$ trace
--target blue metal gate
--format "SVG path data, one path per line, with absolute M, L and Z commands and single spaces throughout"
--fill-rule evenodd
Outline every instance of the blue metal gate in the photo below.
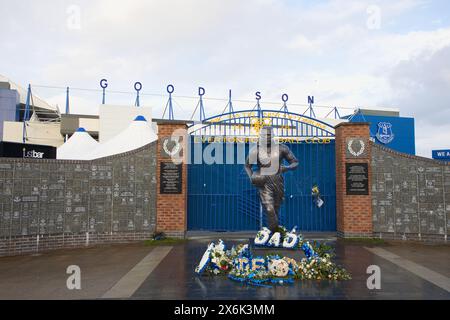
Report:
M 247 230 L 259 230 L 261 221 L 259 198 L 255 187 L 251 185 L 245 172 L 243 164 L 194 164 L 193 158 L 188 166 L 188 230 L 234 231 Z M 302 231 L 336 231 L 336 225 L 335 141 L 331 139 L 329 143 L 286 143 L 299 160 L 299 166 L 297 170 L 285 173 L 285 201 L 280 211 L 280 223 L 288 228 L 296 226 Z M 314 185 L 318 185 L 324 204 L 321 208 L 316 207 L 311 194 L 311 190 Z M 237 143 L 234 143 L 234 155 L 236 155 Z M 245 154 L 248 154 L 248 142 L 245 146 Z M 202 147 L 203 149 L 209 144 L 203 141 Z M 262 224 L 266 225 L 264 213 Z M 224 158 L 226 158 L 226 148 L 224 148 Z

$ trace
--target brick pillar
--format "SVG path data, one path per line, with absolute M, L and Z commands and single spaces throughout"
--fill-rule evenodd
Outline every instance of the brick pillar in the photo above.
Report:
M 368 123 L 341 123 L 336 126 L 336 197 L 337 219 L 337 232 L 339 237 L 349 238 L 354 237 L 372 237 L 372 212 L 371 189 L 371 183 L 370 179 L 371 175 L 371 157 L 370 132 Z M 363 175 L 357 174 L 361 170 L 365 171 L 365 165 L 367 165 L 367 188 L 362 186 L 359 180 Z M 347 178 L 347 171 L 351 174 Z M 357 181 L 353 184 L 351 181 Z
M 185 238 L 187 227 L 187 165 L 185 160 L 180 164 L 182 172 L 181 185 L 179 192 L 175 190 L 174 193 L 161 193 L 161 169 L 162 165 L 174 167 L 172 160 L 163 148 L 165 140 L 171 137 L 174 131 L 180 129 L 186 129 L 186 122 L 173 120 L 157 120 L 158 128 L 157 165 L 157 208 L 156 231 L 162 232 L 171 237 Z M 184 137 L 180 144 L 183 156 L 186 156 L 186 140 Z

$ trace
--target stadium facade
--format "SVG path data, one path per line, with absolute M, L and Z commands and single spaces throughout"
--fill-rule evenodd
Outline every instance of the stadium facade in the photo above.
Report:
M 139 105 L 138 96 L 135 106 L 100 105 L 99 116 L 61 114 L 58 109 L 33 96 L 7 79 L 0 86 L 2 117 L 3 143 L 16 145 L 16 155 L 8 145 L 2 148 L 3 156 L 0 161 L 0 182 L 3 190 L 0 209 L 0 254 L 15 254 L 67 246 L 89 245 L 97 243 L 138 241 L 149 237 L 155 232 L 164 232 L 170 236 L 185 237 L 188 232 L 258 230 L 267 223 L 255 188 L 251 185 L 239 157 L 247 154 L 263 126 L 271 126 L 278 141 L 287 144 L 299 161 L 299 169 L 285 174 L 285 201 L 280 211 L 280 223 L 289 228 L 296 226 L 298 230 L 335 232 L 339 237 L 371 237 L 419 240 L 447 241 L 450 223 L 450 194 L 450 163 L 415 156 L 414 119 L 401 117 L 398 110 L 356 108 L 352 115 L 340 118 L 337 108 L 332 118 L 317 118 L 313 110 L 313 98 L 309 97 L 309 115 L 289 111 L 286 104 L 287 95 L 283 95 L 283 107 L 275 110 L 262 108 L 258 96 L 254 109 L 234 111 L 231 99 L 222 114 L 206 118 L 201 93 L 199 99 L 200 121 L 174 119 L 170 90 L 167 104 L 169 119 L 152 119 L 152 108 Z M 38 146 L 56 149 L 56 159 L 45 156 Z M 40 124 L 35 131 L 31 130 L 35 122 Z

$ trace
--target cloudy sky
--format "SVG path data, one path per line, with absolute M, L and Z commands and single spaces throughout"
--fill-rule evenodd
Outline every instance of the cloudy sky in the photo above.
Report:
M 254 91 L 261 91 L 263 108 L 281 106 L 280 94 L 288 93 L 290 110 L 303 113 L 308 95 L 315 95 L 317 115 L 323 115 L 330 110 L 318 106 L 338 106 L 345 115 L 358 106 L 399 108 L 403 116 L 416 117 L 416 146 L 418 155 L 430 156 L 432 148 L 450 148 L 450 3 L 446 0 L 353 1 L 247 0 L 166 0 L 155 1 L 122 0 L 18 1 L 0 0 L 0 73 L 23 85 L 31 83 L 35 93 L 64 110 L 64 87 L 71 87 L 71 113 L 96 113 L 100 100 L 99 79 L 108 78 L 107 104 L 134 104 L 133 83 L 138 80 L 143 84 L 141 104 L 153 106 L 155 117 L 161 117 L 167 99 L 166 84 L 175 85 L 175 117 L 189 119 L 197 103 L 196 95 L 198 86 L 206 88 L 205 103 L 207 116 L 221 112 L 225 106 L 228 89 L 232 89 L 235 109 L 254 107 Z

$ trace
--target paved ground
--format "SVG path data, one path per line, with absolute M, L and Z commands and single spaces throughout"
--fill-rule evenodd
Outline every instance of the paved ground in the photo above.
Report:
M 92 299 L 99 298 L 115 284 L 154 248 L 138 244 L 132 245 L 118 245 L 53 251 L 43 254 L 0 258 L 0 299 Z M 69 274 L 66 274 L 67 267 L 71 265 L 78 265 L 81 270 L 81 290 L 68 290 L 66 284 Z
M 379 246 L 373 246 L 362 243 L 345 242 L 326 235 L 320 235 L 335 247 L 337 256 L 336 261 L 348 269 L 352 274 L 353 280 L 340 282 L 324 281 L 298 281 L 293 285 L 265 288 L 242 285 L 221 277 L 196 277 L 193 271 L 209 240 L 203 236 L 197 236 L 189 242 L 172 246 L 146 246 L 142 244 L 104 246 L 100 247 L 57 251 L 34 256 L 8 257 L 0 258 L 0 299 L 83 299 L 106 298 L 159 299 L 417 299 L 450 299 L 450 245 L 431 245 L 404 243 L 391 243 Z M 81 267 L 82 290 L 68 290 L 66 286 L 67 275 L 66 268 L 70 265 L 77 265 Z M 370 265 L 378 265 L 381 269 L 381 290 L 368 290 L 366 284 L 367 277 L 366 268 Z M 247 240 L 245 234 L 241 234 L 225 241 L 231 245 Z
M 391 252 L 400 256 L 408 257 L 408 259 L 423 266 L 435 271 L 449 278 L 450 278 L 450 250 L 449 246 L 439 245 L 426 245 L 410 244 L 406 245 L 398 242 L 392 242 L 387 249 Z

